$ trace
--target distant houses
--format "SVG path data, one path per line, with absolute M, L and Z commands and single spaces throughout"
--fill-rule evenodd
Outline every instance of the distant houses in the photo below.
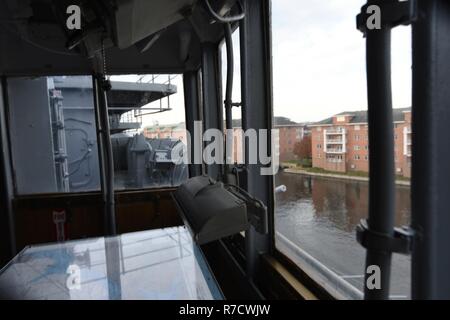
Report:
M 312 123 L 297 123 L 285 117 L 274 117 L 273 129 L 279 129 L 279 162 L 286 162 L 300 160 L 294 152 L 295 144 L 301 141 L 306 136 L 311 135 L 311 142 L 312 166 L 330 171 L 345 173 L 351 171 L 369 172 L 369 147 L 367 115 L 367 111 L 350 111 L 340 113 L 318 122 Z M 395 168 L 396 174 L 406 177 L 411 177 L 411 108 L 393 109 L 394 127 Z M 146 127 L 143 134 L 149 138 L 166 138 L 179 139 L 186 143 L 186 131 L 184 123 Z M 243 163 L 243 149 L 241 123 L 240 119 L 233 119 L 234 143 L 233 158 L 239 163 Z
M 321 168 L 326 170 L 340 172 L 356 171 L 369 172 L 369 149 L 367 111 L 352 111 L 350 112 L 343 112 L 318 122 L 309 125 L 311 130 L 312 144 L 312 161 L 313 167 Z M 394 126 L 395 166 L 396 174 L 406 177 L 411 177 L 411 108 L 404 108 L 400 109 L 393 109 Z
M 145 137 L 152 139 L 156 139 L 169 138 L 173 139 L 180 140 L 185 144 L 187 143 L 185 122 L 175 124 L 159 125 L 148 126 L 144 128 L 143 133 Z
M 294 152 L 295 143 L 301 141 L 303 137 L 310 134 L 308 123 L 297 123 L 285 117 L 274 117 L 274 121 L 273 128 L 279 130 L 279 157 L 281 162 L 296 160 L 297 158 Z M 158 125 L 148 126 L 144 128 L 143 134 L 148 138 L 169 138 L 182 140 L 186 145 L 186 129 L 184 123 L 176 123 L 178 124 Z M 243 161 L 243 149 L 241 127 L 241 123 L 240 119 L 233 119 L 234 137 L 234 146 L 233 155 L 237 162 L 242 163 Z

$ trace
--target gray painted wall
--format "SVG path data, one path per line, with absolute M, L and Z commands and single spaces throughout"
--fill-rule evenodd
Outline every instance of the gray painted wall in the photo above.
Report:
M 100 190 L 100 181 L 98 155 L 95 121 L 93 93 L 91 77 L 76 77 L 85 84 L 79 86 L 82 88 L 58 88 L 58 79 L 55 79 L 55 85 L 56 89 L 61 90 L 63 98 L 62 102 L 65 126 L 65 133 L 69 166 L 68 171 L 70 175 L 69 178 L 70 192 Z
M 53 147 L 49 109 L 49 97 L 47 87 L 47 79 L 44 77 L 34 79 L 26 78 L 8 78 L 9 115 L 9 120 L 11 137 L 12 163 L 16 184 L 16 192 L 20 194 L 41 193 L 57 192 L 56 181 L 54 166 Z

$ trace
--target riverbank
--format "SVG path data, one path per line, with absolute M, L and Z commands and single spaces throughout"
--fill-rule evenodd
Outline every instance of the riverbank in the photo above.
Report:
M 358 176 L 354 176 L 336 173 L 309 172 L 309 171 L 299 168 L 290 167 L 283 170 L 283 171 L 287 173 L 298 174 L 321 177 L 325 177 L 339 179 L 357 181 L 363 181 L 368 182 L 370 178 L 366 177 Z M 410 186 L 410 181 L 404 180 L 396 180 L 395 183 L 396 185 L 409 186 Z

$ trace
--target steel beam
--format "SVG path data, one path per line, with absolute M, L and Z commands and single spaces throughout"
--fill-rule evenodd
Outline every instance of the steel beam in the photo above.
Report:
M 6 217 L 0 217 L 0 219 L 6 219 L 7 221 L 9 245 L 9 256 L 12 257 L 17 253 L 15 234 L 15 222 L 12 205 L 12 201 L 14 196 L 14 188 L 11 164 L 10 152 L 6 116 L 7 92 L 6 88 L 7 83 L 5 78 L 2 78 L 0 84 L 0 147 L 1 152 L 0 159 L 0 168 L 1 172 L 0 177 L 3 178 L 0 182 L 1 186 L 0 190 L 2 191 L 0 195 L 1 203 L 0 209 L 2 210 Z
M 202 155 L 201 150 L 195 150 L 194 146 L 195 144 L 194 138 L 195 139 L 199 138 L 195 136 L 194 121 L 202 121 L 199 94 L 200 94 L 199 85 L 199 76 L 198 71 L 190 71 L 183 74 L 184 102 L 185 100 L 185 116 L 186 129 L 190 134 L 190 141 L 188 140 L 189 165 L 189 176 L 192 177 L 202 175 L 202 169 L 201 160 Z M 201 146 L 201 138 L 198 142 L 198 146 Z
M 273 113 L 272 108 L 272 78 L 270 0 L 246 0 L 245 5 L 246 17 L 240 23 L 241 85 L 242 109 L 243 107 L 242 121 L 243 129 L 271 129 Z M 271 241 L 273 234 L 273 176 L 267 175 L 261 175 L 260 169 L 264 167 L 261 163 L 249 164 L 249 144 L 245 142 L 245 158 L 247 170 L 247 191 L 260 200 L 267 206 L 269 213 L 269 235 L 258 234 L 252 226 L 245 234 L 246 244 L 246 271 L 249 278 L 254 279 L 257 273 L 260 253 L 269 252 L 271 247 Z M 268 152 L 271 153 L 271 146 L 269 141 Z M 268 137 L 270 142 L 270 131 Z
M 220 61 L 218 45 L 213 43 L 202 43 L 202 84 L 203 106 L 203 120 L 204 130 L 213 129 L 217 129 L 223 132 L 223 111 L 221 83 Z M 220 164 L 205 165 L 207 174 L 214 179 L 220 180 L 223 172 L 223 166 Z
M 450 72 L 450 2 L 443 0 L 418 0 L 418 19 L 413 25 L 413 69 L 412 136 L 413 140 L 412 149 L 412 181 L 411 185 L 412 197 L 412 227 L 416 233 L 414 248 L 412 256 L 412 299 L 450 299 L 450 252 L 449 248 L 450 238 L 450 150 L 449 146 L 450 136 L 450 91 L 448 87 Z

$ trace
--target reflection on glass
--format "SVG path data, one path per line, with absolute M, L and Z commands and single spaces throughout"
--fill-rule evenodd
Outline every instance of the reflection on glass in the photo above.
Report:
M 58 244 L 35 246 L 25 249 L 0 273 L 0 298 L 15 299 L 100 299 L 104 300 L 131 299 L 162 299 L 166 300 L 189 299 L 223 299 L 222 294 L 209 270 L 202 254 L 183 227 L 162 229 L 132 233 L 114 237 L 72 241 Z

